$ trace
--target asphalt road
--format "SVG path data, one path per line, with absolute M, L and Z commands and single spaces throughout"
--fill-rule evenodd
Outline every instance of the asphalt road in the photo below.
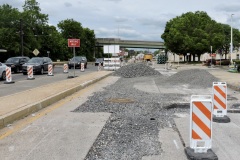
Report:
M 109 77 L 80 91 L 52 105 L 17 122 L 1 130 L 0 131 L 0 156 L 2 160 L 25 160 L 60 159 L 64 160 L 68 159 L 70 160 L 74 159 L 83 160 L 98 136 L 106 122 L 109 118 L 111 114 L 109 113 L 81 113 L 79 114 L 72 111 L 87 100 L 90 95 L 97 91 L 101 90 L 105 87 L 115 82 L 119 78 L 113 77 Z M 9 133 L 10 135 L 6 137 Z
M 55 83 L 55 82 L 64 80 L 68 79 L 69 76 L 80 76 L 89 73 L 98 71 L 98 67 L 93 65 L 91 65 L 89 64 L 87 68 L 83 71 L 82 71 L 79 69 L 69 69 L 69 72 L 67 73 L 63 73 L 63 69 L 62 66 L 56 66 L 54 69 L 53 76 L 48 76 L 48 73 L 46 73 L 42 75 L 37 75 L 39 74 L 32 76 L 36 79 L 32 80 L 27 80 L 28 75 L 24 75 L 21 73 L 13 73 L 12 76 L 12 81 L 16 82 L 15 83 L 9 84 L 5 84 L 5 81 L 1 80 L 0 83 L 0 88 L 1 92 L 0 93 L 0 97 L 15 93 L 29 89 L 42 86 L 43 85 L 51 83 Z

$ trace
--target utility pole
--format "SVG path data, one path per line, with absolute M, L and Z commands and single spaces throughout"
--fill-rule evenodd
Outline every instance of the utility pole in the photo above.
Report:
M 230 52 L 231 59 L 230 63 L 233 64 L 232 56 L 233 52 L 232 54 L 233 50 L 233 41 L 232 28 L 232 16 L 235 14 L 231 14 L 231 43 L 230 50 L 231 54 Z
M 20 21 L 20 32 L 21 46 L 21 54 L 23 57 L 23 23 L 21 18 Z

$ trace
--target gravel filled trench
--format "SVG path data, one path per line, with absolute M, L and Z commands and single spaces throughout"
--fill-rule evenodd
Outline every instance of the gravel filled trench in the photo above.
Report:
M 193 87 L 199 87 L 201 86 L 206 87 L 214 81 L 214 77 L 209 77 L 206 79 L 207 72 L 200 70 L 194 70 L 182 71 L 168 78 L 164 78 L 159 72 L 155 74 L 155 70 L 142 64 L 133 64 L 133 66 L 126 66 L 116 71 L 114 75 L 129 78 L 121 78 L 113 85 L 106 87 L 104 91 L 94 93 L 94 96 L 89 97 L 88 101 L 74 110 L 74 112 L 105 112 L 112 113 L 92 147 L 85 158 L 87 160 L 139 160 L 144 156 L 155 155 L 159 155 L 163 152 L 158 135 L 162 128 L 169 126 L 170 122 L 174 129 L 175 125 L 173 119 L 174 113 L 183 112 L 189 113 L 189 104 L 184 107 L 174 104 L 174 100 L 182 100 L 182 94 L 163 94 L 149 93 L 138 90 L 132 87 L 137 82 L 145 82 L 154 79 L 157 85 L 169 85 L 170 88 L 172 84 L 177 85 L 181 83 L 189 83 L 189 77 L 192 79 L 190 86 Z M 151 74 L 142 71 L 137 72 L 132 70 L 135 66 L 148 70 L 150 70 Z M 189 72 L 195 75 L 193 76 L 187 76 Z

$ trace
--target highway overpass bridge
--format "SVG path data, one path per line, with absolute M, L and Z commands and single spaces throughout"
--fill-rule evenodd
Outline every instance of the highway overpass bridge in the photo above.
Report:
M 103 47 L 105 45 L 119 45 L 120 47 L 127 48 L 138 48 L 155 49 L 164 49 L 165 47 L 163 42 L 157 41 L 146 41 L 130 40 L 122 40 L 119 38 L 96 38 L 96 47 Z

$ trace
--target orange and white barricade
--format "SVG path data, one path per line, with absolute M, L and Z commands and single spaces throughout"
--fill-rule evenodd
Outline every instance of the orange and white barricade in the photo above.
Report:
M 213 112 L 214 115 L 213 120 L 215 122 L 223 122 L 227 123 L 231 121 L 230 120 L 227 116 L 227 86 L 226 82 L 213 82 L 213 107 L 214 105 Z
M 190 117 L 191 115 L 190 122 L 190 147 L 195 150 L 194 151 L 199 153 L 206 152 L 207 152 L 207 150 L 211 148 L 212 144 L 212 111 L 213 105 L 212 100 L 212 96 L 203 96 L 193 95 L 191 98 L 191 110 Z M 200 145 L 197 143 L 203 144 L 205 145 Z M 202 147 L 197 147 L 200 146 Z
M 213 108 L 212 97 L 211 95 L 192 95 L 191 97 L 190 110 L 190 147 L 185 148 L 185 151 L 188 157 L 190 157 L 194 159 L 198 159 L 195 157 L 197 154 L 201 154 L 201 158 L 204 159 L 211 156 L 216 157 L 216 156 L 211 149 L 212 145 L 212 112 Z
M 81 67 L 80 67 L 82 72 L 84 72 L 84 63 L 81 63 Z
M 29 65 L 28 67 L 27 65 L 27 72 L 28 76 L 27 80 L 34 80 L 35 78 L 33 76 L 33 66 Z
M 214 115 L 217 117 L 222 117 L 227 114 L 227 86 L 225 82 L 213 82 L 213 97 L 214 111 Z
M 212 115 L 213 107 L 212 96 L 210 95 L 192 95 L 191 97 L 190 110 L 190 147 L 186 147 L 185 150 L 186 155 L 191 159 L 202 159 L 213 159 L 217 158 L 216 154 L 212 152 L 211 146 L 212 148 Z
M 48 67 L 48 76 L 53 76 L 53 65 L 49 64 Z
M 6 67 L 6 71 L 5 69 L 6 73 L 6 81 L 3 83 L 7 84 L 16 83 L 13 81 L 12 80 L 11 67 Z
M 63 66 L 63 71 L 64 73 L 68 73 L 68 66 L 69 65 L 65 64 Z

